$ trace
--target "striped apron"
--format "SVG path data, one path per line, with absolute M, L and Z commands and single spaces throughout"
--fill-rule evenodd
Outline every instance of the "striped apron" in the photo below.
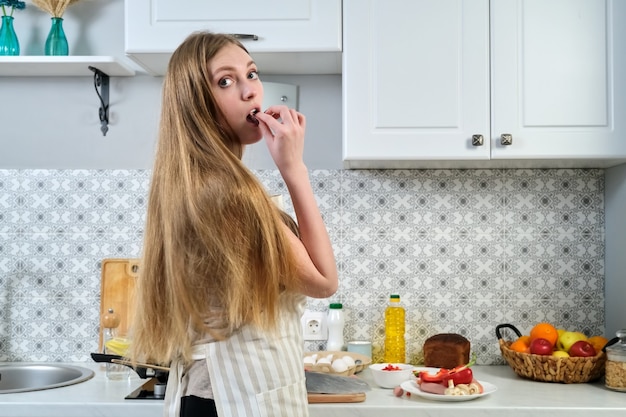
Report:
M 245 326 L 226 340 L 194 345 L 193 360 L 206 359 L 207 366 L 217 410 L 219 417 L 308 417 L 308 406 L 303 363 L 303 348 L 302 329 L 300 319 L 304 309 L 305 297 L 280 297 L 297 301 L 297 306 L 281 309 L 277 333 L 269 334 L 250 326 Z M 184 369 L 182 363 L 174 361 L 171 365 L 166 391 L 164 415 L 168 417 L 180 417 L 181 383 Z

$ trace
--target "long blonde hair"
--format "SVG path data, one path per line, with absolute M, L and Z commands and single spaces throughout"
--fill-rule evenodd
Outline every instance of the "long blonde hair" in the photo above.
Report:
M 227 35 L 199 32 L 189 36 L 172 55 L 164 81 L 159 139 L 150 188 L 143 252 L 137 286 L 136 309 L 131 330 L 133 339 L 130 355 L 134 360 L 166 363 L 178 356 L 189 362 L 194 334 L 207 333 L 217 339 L 223 339 L 243 325 L 253 324 L 269 331 L 274 329 L 279 314 L 278 301 L 284 287 L 293 288 L 289 281 L 296 279 L 296 262 L 281 224 L 281 215 L 258 180 L 241 162 L 242 146 L 227 124 L 211 92 L 208 65 L 213 56 L 225 45 L 235 44 L 246 50 L 237 40 Z

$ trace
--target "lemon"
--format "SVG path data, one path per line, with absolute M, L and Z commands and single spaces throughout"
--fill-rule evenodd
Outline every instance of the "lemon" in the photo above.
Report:
M 127 352 L 130 345 L 130 341 L 125 338 L 115 337 L 105 342 L 106 353 L 116 355 L 125 356 Z
M 571 356 L 566 352 L 561 350 L 557 350 L 552 353 L 552 356 L 558 357 L 562 357 L 566 358 Z

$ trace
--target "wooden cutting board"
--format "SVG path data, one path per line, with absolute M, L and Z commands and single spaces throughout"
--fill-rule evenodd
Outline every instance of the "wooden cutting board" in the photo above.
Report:
M 112 307 L 120 319 L 120 323 L 115 332 L 119 335 L 126 335 L 128 331 L 134 310 L 134 304 L 133 299 L 137 274 L 139 266 L 139 259 L 131 258 L 125 259 L 106 259 L 102 260 L 101 279 L 100 314 L 99 351 L 102 351 L 103 337 L 103 333 L 102 316 Z
M 361 402 L 365 401 L 366 396 L 365 393 L 339 394 L 318 394 L 308 393 L 308 404 L 321 403 L 352 403 Z

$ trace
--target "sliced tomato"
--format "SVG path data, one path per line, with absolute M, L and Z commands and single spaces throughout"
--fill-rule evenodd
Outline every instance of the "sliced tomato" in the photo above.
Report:
M 435 374 L 431 373 L 427 371 L 420 371 L 418 375 L 418 376 L 422 382 L 433 383 L 442 383 L 444 378 L 449 374 L 448 370 L 442 368 L 440 371 Z
M 465 368 L 457 371 L 451 371 L 448 375 L 444 376 L 442 381 L 443 385 L 448 386 L 451 379 L 454 385 L 463 384 L 468 384 L 472 382 L 473 378 L 473 371 L 469 368 Z
M 473 378 L 473 373 L 470 367 L 476 362 L 476 357 L 475 353 L 469 363 L 450 369 L 441 368 L 435 375 L 427 371 L 422 371 L 417 374 L 418 378 L 424 382 L 433 383 L 439 383 L 447 387 L 451 379 L 454 385 L 463 384 L 469 384 Z

